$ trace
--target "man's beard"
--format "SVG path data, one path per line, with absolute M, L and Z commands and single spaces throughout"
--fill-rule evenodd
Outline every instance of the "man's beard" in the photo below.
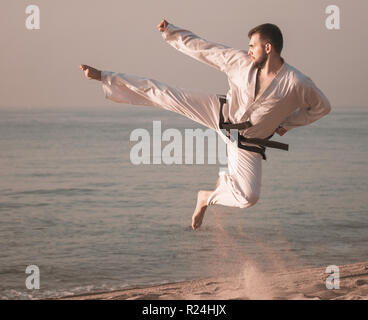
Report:
M 268 55 L 267 55 L 265 51 L 262 56 L 261 56 L 259 60 L 254 62 L 254 66 L 257 68 L 263 68 L 267 60 Z

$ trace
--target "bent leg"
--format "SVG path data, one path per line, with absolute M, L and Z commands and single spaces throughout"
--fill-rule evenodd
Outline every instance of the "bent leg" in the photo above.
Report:
M 155 80 L 145 78 L 121 73 L 116 73 L 104 71 L 102 74 L 102 84 L 104 92 L 106 98 L 115 102 L 136 105 L 154 106 L 184 115 L 184 116 L 216 131 L 219 129 L 218 122 L 220 108 L 218 98 L 216 94 L 209 94 L 173 87 Z
M 212 193 L 213 191 L 200 190 L 197 195 L 197 202 L 195 210 L 192 216 L 192 229 L 194 230 L 198 229 L 201 225 L 204 217 L 207 206 L 207 202 L 208 198 Z
M 262 158 L 260 154 L 248 151 L 232 146 L 228 146 L 228 164 L 229 174 L 221 172 L 217 182 L 216 188 L 207 200 L 207 205 L 212 205 L 217 204 L 227 206 L 242 208 L 247 208 L 253 206 L 259 199 L 261 187 L 262 169 Z

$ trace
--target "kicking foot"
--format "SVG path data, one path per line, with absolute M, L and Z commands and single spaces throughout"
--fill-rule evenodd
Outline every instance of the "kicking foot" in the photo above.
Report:
M 80 69 L 82 69 L 87 79 L 91 80 L 92 79 L 96 80 L 101 81 L 101 71 L 87 65 L 80 65 Z
M 207 208 L 207 202 L 208 198 L 212 192 L 213 191 L 207 191 L 201 190 L 198 192 L 197 199 L 197 204 L 194 212 L 192 218 L 192 229 L 194 230 L 198 229 L 201 225 Z

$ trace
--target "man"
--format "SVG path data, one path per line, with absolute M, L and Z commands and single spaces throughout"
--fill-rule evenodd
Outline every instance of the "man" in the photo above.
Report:
M 94 79 L 102 81 L 103 90 L 106 98 L 116 102 L 137 105 L 145 105 L 157 107 L 176 112 L 218 132 L 227 144 L 229 174 L 219 174 L 215 190 L 199 190 L 196 207 L 192 217 L 192 226 L 194 230 L 200 227 L 207 207 L 214 204 L 243 208 L 252 207 L 258 200 L 260 196 L 262 159 L 266 159 L 262 146 L 252 143 L 254 138 L 266 140 L 275 133 L 282 135 L 293 128 L 309 124 L 319 119 L 330 112 L 331 108 L 327 98 L 315 85 L 312 80 L 293 67 L 285 63 L 281 55 L 283 44 L 283 37 L 278 27 L 272 24 L 263 24 L 249 31 L 249 51 L 239 50 L 205 40 L 187 30 L 182 29 L 162 20 L 157 27 L 165 41 L 181 52 L 224 72 L 227 76 L 230 87 L 225 100 L 214 94 L 208 94 L 172 87 L 154 80 L 130 75 L 97 70 L 84 64 L 80 66 L 88 79 Z M 233 124 L 245 123 L 250 125 L 239 131 L 239 137 L 247 140 L 239 147 L 229 142 L 221 129 L 224 123 Z M 225 121 L 220 119 L 222 114 Z

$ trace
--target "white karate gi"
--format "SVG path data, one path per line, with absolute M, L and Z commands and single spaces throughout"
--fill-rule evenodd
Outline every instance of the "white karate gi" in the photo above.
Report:
M 312 123 L 330 112 L 331 107 L 326 97 L 315 85 L 311 79 L 285 62 L 278 73 L 265 91 L 254 100 L 257 68 L 255 68 L 247 51 L 230 48 L 226 46 L 204 40 L 191 32 L 169 24 L 166 30 L 162 34 L 163 38 L 177 50 L 226 73 L 230 87 L 227 93 L 227 102 L 224 106 L 224 113 L 225 121 L 236 123 L 250 121 L 254 126 L 239 132 L 247 138 L 266 138 L 275 132 L 278 126 L 282 125 L 287 130 Z M 219 128 L 219 112 L 220 104 L 216 94 L 207 94 L 192 90 L 181 89 L 164 84 L 154 80 L 126 74 L 102 71 L 102 84 L 104 92 L 106 98 L 116 102 L 137 105 L 144 105 L 158 107 L 181 114 L 197 122 L 218 132 L 223 139 L 227 141 L 228 161 L 229 174 L 220 174 L 215 189 L 207 201 L 208 206 L 215 204 L 243 208 L 250 207 L 258 201 L 260 195 L 262 167 L 262 158 L 260 154 L 240 149 L 229 143 Z

